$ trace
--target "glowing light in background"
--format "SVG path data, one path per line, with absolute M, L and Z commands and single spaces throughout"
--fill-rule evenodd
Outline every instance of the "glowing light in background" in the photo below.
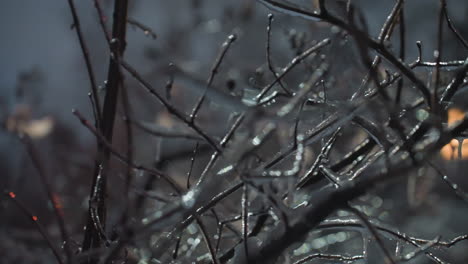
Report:
M 450 143 L 441 148 L 440 153 L 442 157 L 446 160 L 452 160 L 463 159 L 468 159 L 468 141 L 464 141 L 460 142 L 460 141 L 456 139 L 451 139 Z M 466 114 L 460 109 L 456 108 L 452 108 L 448 110 L 448 120 L 447 122 L 449 126 L 463 119 Z M 461 157 L 459 151 L 461 148 Z M 460 144 L 462 145 L 460 149 Z

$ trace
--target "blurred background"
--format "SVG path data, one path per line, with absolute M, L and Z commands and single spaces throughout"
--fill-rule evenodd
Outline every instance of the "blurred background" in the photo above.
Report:
M 17 0 L 0 2 L 0 117 L 3 123 L 20 122 L 33 140 L 46 171 L 69 223 L 77 249 L 81 240 L 81 229 L 84 224 L 96 145 L 96 139 L 72 114 L 72 109 L 77 109 L 92 121 L 92 112 L 89 98 L 90 84 L 67 1 L 41 0 Z M 156 36 L 132 24 L 128 24 L 127 47 L 124 58 L 163 94 L 167 80 L 174 79 L 171 101 L 180 109 L 188 113 L 203 90 L 205 82 L 222 44 L 230 34 L 237 34 L 237 40 L 222 64 L 214 82 L 209 104 L 201 110 L 198 122 L 215 136 L 222 136 L 234 111 L 243 106 L 231 98 L 245 98 L 249 90 L 255 91 L 267 83 L 265 50 L 269 9 L 253 0 L 130 0 L 130 18 L 148 27 Z M 417 178 L 380 192 L 378 197 L 363 197 L 363 205 L 373 200 L 376 215 L 384 214 L 384 219 L 405 232 L 430 240 L 442 232 L 446 240 L 468 231 L 465 223 L 468 216 L 468 205 L 460 200 L 439 180 L 430 181 L 420 197 L 407 197 L 408 189 L 428 182 Z M 5 130 L 0 130 L 0 189 L 13 190 L 43 221 L 53 236 L 57 236 L 58 230 L 52 220 L 51 208 L 30 158 L 17 136 Z M 52 257 L 41 237 L 33 231 L 30 223 L 17 209 L 2 197 L 0 211 L 0 255 L 8 256 L 4 263 L 52 263 Z M 302 50 L 313 42 L 334 34 L 327 24 L 319 22 L 315 23 L 273 12 L 275 16 L 272 26 L 272 58 L 276 67 L 285 65 Z M 190 154 L 194 147 L 194 141 L 154 138 L 135 128 L 135 158 L 139 163 L 157 166 L 175 175 L 183 175 L 188 167 Z M 407 0 L 405 4 L 407 61 L 411 62 L 417 58 L 416 40 L 423 43 L 423 60 L 432 61 L 435 44 L 439 0 Z M 107 73 L 109 53 L 92 0 L 80 0 L 75 3 L 98 83 L 102 87 Z M 351 44 L 345 43 L 330 55 L 333 74 L 337 75 L 337 89 L 332 90 L 328 96 L 335 99 L 347 98 L 353 93 L 349 88 L 360 83 L 364 71 Z M 125 83 L 129 90 L 134 118 L 146 123 L 170 128 L 183 129 L 179 122 L 170 117 L 157 101 L 147 95 L 130 76 L 126 76 Z M 365 16 L 370 33 L 375 37 L 396 1 L 355 0 L 356 4 Z M 468 1 L 448 0 L 449 14 L 462 35 L 468 39 Z M 442 60 L 465 60 L 468 52 L 445 26 Z M 460 187 L 468 190 L 468 181 L 464 172 L 468 167 L 463 160 L 448 161 L 438 158 L 438 162 Z M 449 252 L 442 252 L 453 263 L 466 263 L 468 243 L 464 242 Z M 117 118 L 114 141 L 117 149 L 124 151 L 126 146 L 122 118 Z M 124 180 L 114 180 L 110 185 L 109 200 L 117 205 Z M 98 0 L 104 10 L 107 27 L 111 26 L 113 0 Z M 315 1 L 289 0 L 298 5 L 313 10 Z M 300 83 L 296 79 L 302 73 L 293 71 L 287 78 L 288 83 Z M 206 150 L 194 172 L 200 171 L 209 154 Z M 339 13 L 341 1 L 325 1 Z M 418 173 L 431 179 L 436 177 L 433 172 L 422 171 Z M 459 100 L 457 107 L 466 110 L 465 100 Z M 123 166 L 116 161 L 115 172 L 123 171 Z M 414 263 L 428 263 L 426 259 L 417 258 Z M 315 241 L 317 247 L 325 244 Z M 398 51 L 396 41 L 393 50 Z M 105 91 L 100 89 L 102 99 Z

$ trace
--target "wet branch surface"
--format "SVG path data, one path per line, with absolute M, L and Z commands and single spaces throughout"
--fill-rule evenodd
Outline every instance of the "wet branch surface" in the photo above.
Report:
M 448 2 L 439 1 L 434 27 L 436 35 L 433 60 L 423 60 L 423 43 L 416 42 L 417 58 L 412 60 L 408 50 L 409 22 L 407 2 L 400 0 L 394 2 L 376 36 L 370 32 L 364 9 L 350 1 L 313 1 L 313 7 L 299 5 L 292 1 L 266 0 L 248 1 L 225 14 L 227 20 L 248 21 L 240 27 L 207 19 L 200 10 L 206 1 L 190 1 L 193 28 L 163 34 L 133 17 L 131 1 L 113 0 L 112 31 L 108 34 L 105 2 L 94 0 L 101 34 L 105 34 L 109 56 L 103 99 L 101 103 L 89 51 L 74 1 L 68 0 L 91 88 L 94 120 L 89 120 L 77 109 L 73 113 L 82 126 L 95 138 L 97 147 L 91 168 L 92 183 L 86 210 L 85 228 L 71 223 L 56 201 L 56 188 L 34 136 L 31 117 L 11 116 L 1 126 L 10 133 L 21 138 L 53 211 L 58 232 L 55 236 L 14 189 L 4 189 L 4 196 L 32 222 L 58 263 L 235 263 L 325 263 L 332 261 L 354 263 L 379 261 L 391 264 L 413 260 L 417 263 L 450 263 L 459 258 L 444 252 L 468 242 L 466 230 L 449 237 L 444 232 L 428 239 L 424 234 L 401 231 L 397 226 L 418 213 L 439 212 L 444 198 L 467 208 L 468 188 L 459 187 L 460 177 L 443 167 L 448 160 L 468 158 L 463 143 L 468 127 L 466 108 L 457 109 L 467 85 L 468 59 L 463 55 L 451 60 L 446 59 L 449 44 L 444 35 L 451 34 L 466 50 L 467 40 L 449 15 Z M 127 45 L 127 27 L 139 29 L 135 33 L 148 35 L 162 47 L 145 50 L 154 68 L 143 73 L 131 58 L 124 58 Z M 214 31 L 222 27 L 215 45 L 209 48 L 213 56 L 194 61 L 184 61 L 182 49 L 191 35 L 199 39 L 207 32 Z M 260 18 L 262 34 L 257 32 L 254 43 L 260 47 L 259 61 L 249 61 L 244 54 L 253 42 L 245 32 L 254 10 L 275 12 Z M 386 208 L 389 202 L 398 204 L 392 209 Z M 308 26 L 294 28 L 297 21 Z M 75 242 L 75 236 L 83 236 L 82 242 Z M 450 158 L 445 157 L 444 151 L 450 151 Z M 167 54 L 156 49 L 168 49 Z M 55 240 L 64 241 L 61 247 Z M 436 194 L 439 200 L 430 200 Z
M 114 7 L 112 33 L 112 38 L 110 42 L 111 56 L 109 63 L 106 90 L 102 112 L 102 118 L 100 121 L 102 134 L 109 143 L 112 143 L 114 123 L 118 101 L 119 92 L 123 77 L 120 68 L 119 61 L 123 56 L 126 46 L 126 33 L 128 4 L 128 0 L 115 0 Z M 108 243 L 105 238 L 106 216 L 107 212 L 106 201 L 106 194 L 110 149 L 103 147 L 103 143 L 98 143 L 98 156 L 95 166 L 92 185 L 89 202 L 89 213 L 84 236 L 83 245 L 83 253 L 93 248 L 99 248 L 103 246 L 104 242 Z M 98 263 L 99 259 L 92 257 L 82 263 Z

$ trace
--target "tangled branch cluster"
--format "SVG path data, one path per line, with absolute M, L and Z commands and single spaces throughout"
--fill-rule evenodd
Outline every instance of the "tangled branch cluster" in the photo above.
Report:
M 379 194 L 426 169 L 434 171 L 461 200 L 468 201 L 467 196 L 436 164 L 439 150 L 454 139 L 462 139 L 468 126 L 467 117 L 453 124 L 447 123 L 447 114 L 456 96 L 467 84 L 468 58 L 451 61 L 442 61 L 444 49 L 443 32 L 448 30 L 468 50 L 468 44 L 449 18 L 446 0 L 440 0 L 436 49 L 433 60 L 425 61 L 422 57 L 423 43 L 418 42 L 419 55 L 413 62 L 406 59 L 405 1 L 397 0 L 376 38 L 369 33 L 362 10 L 350 0 L 338 8 L 323 0 L 316 2 L 316 11 L 284 1 L 257 0 L 258 8 L 266 8 L 274 13 L 264 18 L 264 46 L 265 62 L 255 76 L 244 82 L 220 74 L 237 44 L 245 40 L 234 30 L 220 46 L 206 82 L 202 83 L 182 66 L 174 64 L 164 71 L 168 79 L 164 89 L 157 87 L 125 58 L 127 22 L 156 39 L 156 34 L 140 22 L 128 18 L 128 0 L 115 0 L 111 32 L 107 28 L 99 1 L 95 5 L 110 53 L 105 95 L 101 96 L 73 0 L 68 0 L 90 81 L 94 123 L 75 109 L 74 114 L 97 139 L 97 151 L 83 240 L 77 252 L 73 248 L 66 220 L 57 206 L 53 206 L 64 245 L 59 248 L 29 208 L 10 190 L 5 192 L 36 224 L 60 263 L 314 263 L 318 260 L 358 263 L 378 259 L 379 263 L 400 263 L 421 257 L 436 263 L 449 263 L 439 251 L 467 242 L 468 235 L 423 239 L 401 231 L 373 214 L 381 209 L 364 207 L 365 201 L 380 199 Z M 135 156 L 137 148 L 134 135 L 137 130 L 153 137 L 180 141 L 191 151 L 173 154 L 173 160 L 182 159 L 189 164 L 186 173 L 173 175 L 159 163 L 151 165 L 139 163 Z M 276 15 L 305 22 L 320 28 L 324 38 L 312 41 L 296 34 L 290 38 L 294 56 L 282 67 L 277 67 L 272 37 Z M 142 122 L 135 115 L 133 95 L 142 92 L 163 106 L 163 112 L 180 126 L 175 129 Z M 125 166 L 123 198 L 121 204 L 108 204 L 107 197 L 109 183 L 118 176 L 110 160 L 117 160 Z M 54 205 L 53 185 L 46 176 L 32 140 L 19 131 L 50 198 Z M 175 101 L 182 96 L 178 79 L 203 87 L 190 110 Z M 116 118 L 124 121 L 126 152 L 113 146 L 114 125 Z M 355 60 L 340 74 L 336 59 L 344 48 Z M 212 104 L 228 113 L 223 123 L 216 119 Z M 215 79 L 224 77 L 227 88 L 218 88 Z M 206 118 L 214 120 L 216 128 L 207 126 Z M 428 72 L 428 82 L 420 73 L 421 68 Z M 357 86 L 347 79 L 351 76 L 359 80 Z M 130 86 L 134 80 L 139 87 Z M 136 175 L 144 175 L 144 181 Z

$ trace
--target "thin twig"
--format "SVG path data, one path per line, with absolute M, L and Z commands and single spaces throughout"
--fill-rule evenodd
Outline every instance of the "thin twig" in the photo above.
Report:
M 146 122 L 137 121 L 130 118 L 127 119 L 139 129 L 146 132 L 151 135 L 164 138 L 181 138 L 195 140 L 200 141 L 205 140 L 200 136 L 191 131 L 185 131 L 182 129 L 177 128 L 171 129 L 173 128 L 167 128 L 159 125 Z
M 421 92 L 425 99 L 427 104 L 431 107 L 431 94 L 426 86 L 416 75 L 407 64 L 401 61 L 396 57 L 379 41 L 374 39 L 364 32 L 358 30 L 339 18 L 336 17 L 327 12 L 319 14 L 296 8 L 287 4 L 283 4 L 270 0 L 256 0 L 264 4 L 268 7 L 291 16 L 297 16 L 310 21 L 318 21 L 322 20 L 339 27 L 351 33 L 361 40 L 370 48 L 379 53 L 392 64 L 404 75 L 412 82 L 414 83 L 416 88 Z
M 141 165 L 135 163 L 115 149 L 99 131 L 95 128 L 76 110 L 74 110 L 73 113 L 80 121 L 83 125 L 93 133 L 101 144 L 106 148 L 107 148 L 110 153 L 126 164 L 136 169 L 148 172 L 154 175 L 157 175 L 162 177 L 171 185 L 174 190 L 179 190 L 180 188 L 171 178 L 167 176 L 162 172 L 156 169 L 151 169 Z
M 304 97 L 306 97 L 309 92 L 314 88 L 316 83 L 325 75 L 328 70 L 329 66 L 327 63 L 322 63 L 314 72 L 301 90 L 294 94 L 294 95 L 288 103 L 281 107 L 277 114 L 280 117 L 286 116 L 289 113 L 299 104 Z
M 270 71 L 276 79 L 277 78 L 279 77 L 279 74 L 275 71 L 271 57 L 271 34 L 272 22 L 274 18 L 273 14 L 269 14 L 268 17 L 267 36 L 266 50 L 267 64 Z M 282 81 L 283 80 L 279 80 L 278 82 L 281 87 L 286 93 L 286 94 L 291 95 L 292 93 L 285 86 Z
M 275 77 L 275 80 L 263 88 L 259 94 L 255 97 L 255 99 L 257 103 L 261 101 L 261 100 L 276 83 L 278 82 L 297 65 L 307 58 L 310 55 L 325 46 L 329 44 L 330 44 L 330 39 L 326 38 L 310 48 L 300 54 L 292 59 L 291 61 L 277 77 Z
M 440 103 L 446 102 L 450 101 L 460 87 L 464 82 L 465 77 L 468 71 L 468 56 L 467 58 L 464 62 L 464 63 L 457 71 L 455 77 L 449 84 L 444 91 L 440 99 Z
M 358 217 L 363 224 L 368 230 L 374 239 L 377 243 L 377 244 L 382 251 L 384 253 L 386 262 L 393 263 L 391 264 L 396 264 L 396 263 L 393 257 L 384 244 L 376 229 L 369 220 L 368 220 L 366 215 L 357 209 L 351 206 L 348 206 L 348 210 L 349 210 Z
M 428 162 L 428 163 L 442 178 L 445 183 L 453 190 L 457 197 L 458 197 L 465 202 L 467 202 L 468 204 L 468 193 L 467 193 L 460 189 L 460 187 L 455 183 L 445 174 L 443 172 L 440 168 L 433 163 L 429 161 Z
M 302 178 L 300 178 L 296 184 L 296 188 L 302 188 L 308 185 L 308 183 L 311 179 L 311 178 L 316 176 L 317 175 L 317 171 L 324 159 L 327 159 L 330 152 L 334 143 L 335 143 L 340 131 L 339 127 L 333 134 L 327 142 L 325 143 L 316 159 L 312 166 L 307 170 Z
M 107 43 L 110 46 L 111 39 L 109 31 L 107 30 L 106 23 L 106 18 L 107 18 L 104 14 L 101 6 L 99 2 L 99 0 L 92 0 L 94 1 L 94 5 L 98 14 L 99 22 L 104 35 Z
M 348 256 L 334 254 L 314 253 L 295 262 L 293 263 L 296 264 L 300 264 L 305 263 L 314 259 L 323 259 L 328 260 L 339 261 L 343 263 L 347 263 L 364 259 L 364 255 Z
M 401 61 L 405 61 L 406 49 L 406 22 L 405 17 L 404 6 L 400 9 L 399 16 L 399 49 L 400 47 L 399 56 Z M 397 88 L 397 92 L 395 98 L 395 104 L 399 105 L 400 103 L 404 82 L 403 78 L 398 81 Z M 439 64 L 440 66 L 440 61 Z
M 247 238 L 249 230 L 248 219 L 249 221 L 248 214 L 248 202 L 249 204 L 248 197 L 248 193 L 249 189 L 248 188 L 248 184 L 244 184 L 241 204 L 242 212 L 242 237 L 244 241 L 247 241 Z M 243 248 L 246 258 L 247 259 L 248 259 L 249 253 L 248 247 L 248 243 L 244 243 L 244 250 Z
M 143 31 L 143 32 L 146 36 L 150 36 L 152 39 L 156 39 L 157 38 L 157 34 L 149 27 L 138 21 L 132 18 L 127 18 L 127 23 L 128 23 L 133 26 L 134 26 Z
M 81 28 L 80 21 L 78 16 L 76 10 L 73 0 L 67 0 L 72 14 L 73 20 L 73 25 L 76 31 L 82 52 L 85 62 L 89 80 L 91 85 L 91 92 L 95 107 L 94 111 L 96 114 L 95 119 L 96 125 L 99 129 L 102 119 L 101 110 L 101 106 L 98 94 L 98 90 L 95 77 L 94 72 L 91 61 L 88 48 L 84 39 L 83 32 L 82 34 Z
M 40 222 L 38 217 L 32 213 L 30 209 L 25 205 L 17 198 L 15 193 L 13 192 L 4 191 L 4 193 L 9 199 L 13 201 L 16 206 L 30 219 L 42 236 L 47 243 L 49 248 L 51 249 L 56 259 L 59 264 L 65 264 L 63 261 L 58 249 L 55 247 L 52 241 L 45 228 Z
M 420 248 L 422 244 L 427 244 L 432 242 L 434 240 L 429 240 L 413 237 L 405 233 L 399 231 L 394 228 L 378 223 L 376 220 L 372 219 L 371 221 L 373 226 L 378 230 L 394 237 L 399 241 L 403 241 L 415 247 Z M 337 219 L 328 219 L 326 220 L 318 226 L 317 230 L 321 230 L 331 228 L 333 229 L 338 228 L 365 228 L 362 223 L 359 219 L 353 219 L 347 218 L 345 219 L 339 218 Z M 458 244 L 459 243 L 468 239 L 468 235 L 462 235 L 447 241 L 442 241 L 438 240 L 434 245 L 437 246 L 449 248 Z M 429 251 L 425 251 L 424 254 L 435 261 L 440 264 L 445 263 L 440 261 L 439 258 Z
M 465 39 L 456 28 L 454 24 L 450 18 L 448 14 L 447 6 L 446 1 L 442 1 L 444 2 L 441 2 L 443 11 L 443 14 L 445 18 L 450 30 L 454 33 L 456 37 L 467 50 L 468 48 L 468 41 L 466 40 Z
M 28 153 L 39 175 L 42 184 L 46 192 L 48 200 L 52 206 L 56 220 L 58 224 L 60 231 L 61 238 L 64 244 L 63 244 L 67 258 L 69 263 L 73 263 L 73 255 L 70 246 L 70 237 L 66 227 L 65 222 L 63 215 L 63 212 L 55 203 L 53 190 L 48 178 L 47 179 L 46 171 L 44 167 L 43 163 L 40 159 L 40 155 L 37 151 L 34 145 L 29 136 L 25 135 L 20 135 L 20 139 L 26 147 Z
M 165 106 L 169 113 L 173 115 L 180 120 L 186 124 L 190 127 L 202 137 L 218 152 L 222 152 L 220 148 L 216 142 L 201 128 L 196 124 L 190 121 L 190 118 L 187 118 L 181 111 L 176 108 L 171 104 L 162 96 L 146 81 L 145 81 L 137 71 L 127 63 L 122 60 L 120 62 L 123 68 L 131 74 L 149 93 L 155 97 Z
M 436 66 L 433 72 L 433 80 L 432 87 L 433 85 L 432 98 L 433 112 L 438 115 L 439 108 L 438 93 L 438 89 L 440 82 L 440 63 L 442 55 L 443 35 L 443 22 L 444 12 L 445 0 L 440 0 L 440 5 L 438 18 L 437 37 L 436 48 L 438 49 L 434 53 L 435 60 Z
M 197 142 L 194 149 L 193 154 L 190 160 L 190 164 L 189 171 L 187 173 L 186 188 L 189 189 L 190 189 L 190 178 L 192 174 L 194 164 L 196 155 L 197 154 L 199 145 L 198 142 Z
M 199 216 L 194 216 L 196 217 L 196 221 L 199 227 L 201 233 L 209 251 L 212 263 L 214 264 L 218 264 L 220 263 L 217 257 L 216 258 L 215 250 L 211 242 L 210 235 L 209 237 L 208 232 L 203 222 Z
M 232 44 L 236 39 L 237 38 L 235 34 L 231 34 L 223 44 L 220 52 L 213 66 L 212 66 L 210 75 L 207 81 L 207 84 L 202 95 L 200 97 L 193 109 L 190 115 L 190 123 L 194 123 L 195 117 L 196 119 L 197 114 L 201 107 L 206 97 L 208 90 L 209 89 L 210 89 L 215 76 L 217 73 L 221 64 L 227 53 Z
M 397 0 L 397 1 L 392 10 L 390 14 L 387 18 L 384 24 L 381 29 L 378 39 L 383 43 L 389 36 L 390 35 L 389 33 L 390 29 L 395 22 L 398 15 L 403 7 L 404 0 Z
M 234 134 L 237 129 L 241 124 L 244 120 L 245 114 L 243 113 L 237 117 L 233 124 L 230 128 L 229 130 L 220 142 L 220 147 L 225 148 L 227 144 Z M 209 172 L 216 162 L 221 154 L 220 152 L 216 151 L 217 152 L 213 153 L 209 161 L 205 167 L 198 180 L 196 184 L 197 186 L 203 183 L 205 180 Z

